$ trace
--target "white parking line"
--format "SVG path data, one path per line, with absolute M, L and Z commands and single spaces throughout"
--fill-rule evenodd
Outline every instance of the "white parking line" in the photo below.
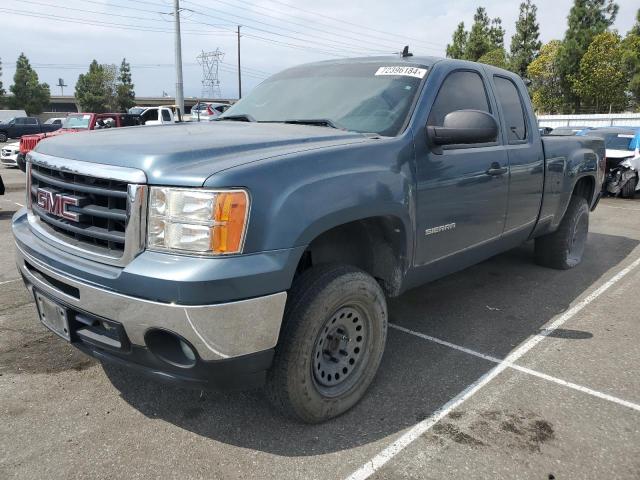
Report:
M 7 203 L 11 203 L 17 205 L 21 207 L 24 207 L 24 205 L 20 204 L 20 203 L 9 200 L 4 199 L 0 199 L 0 201 L 6 202 Z
M 490 356 L 438 338 L 408 329 L 398 325 L 390 324 L 390 327 L 408 334 L 475 356 L 491 362 L 499 364 L 506 363 L 508 367 L 521 372 L 577 390 L 599 398 L 604 399 L 640 412 L 640 405 L 613 396 L 605 393 L 551 376 L 523 366 L 507 362 L 496 357 Z
M 604 293 L 615 284 L 640 265 L 640 257 L 622 270 L 551 323 L 537 335 L 524 342 L 514 351 L 492 369 L 467 387 L 461 392 L 427 418 L 416 424 L 403 434 L 390 445 L 384 449 L 348 477 L 347 480 L 362 480 L 366 479 L 377 471 L 408 446 L 431 428 L 449 413 L 463 403 L 498 375 L 535 346 L 544 338 L 562 325 Z
M 602 204 L 602 203 L 599 205 L 604 207 L 618 209 L 633 211 L 640 211 L 640 208 L 630 208 L 626 207 L 614 206 L 606 204 Z
M 22 279 L 11 279 L 13 280 L 4 281 L 0 282 L 0 285 L 3 285 L 19 281 Z

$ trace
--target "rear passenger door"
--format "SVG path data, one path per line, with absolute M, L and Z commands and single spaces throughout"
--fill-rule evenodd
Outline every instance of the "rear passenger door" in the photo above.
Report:
M 512 235 L 521 236 L 523 240 L 528 237 L 535 225 L 539 214 L 542 197 L 544 178 L 544 156 L 536 125 L 530 125 L 531 115 L 527 112 L 527 108 L 521 92 L 526 91 L 523 84 L 519 89 L 516 81 L 521 84 L 520 80 L 515 80 L 506 76 L 494 75 L 493 79 L 495 95 L 501 115 L 505 147 L 509 160 L 510 178 L 509 195 L 505 228 L 505 235 Z
M 476 248 L 500 237 L 504 228 L 508 191 L 508 159 L 499 134 L 497 141 L 488 144 L 452 145 L 443 147 L 441 151 L 425 146 L 426 133 L 423 129 L 416 140 L 417 194 L 418 199 L 416 217 L 417 229 L 415 265 L 424 265 L 456 253 Z M 495 103 L 490 95 L 482 72 L 473 68 L 465 68 L 449 72 L 442 82 L 428 114 L 427 126 L 441 126 L 447 113 L 467 109 L 480 110 L 490 113 L 497 119 Z
M 41 127 L 37 119 L 38 118 L 34 118 L 28 117 L 26 119 L 25 117 L 24 135 L 36 134 L 41 132 Z

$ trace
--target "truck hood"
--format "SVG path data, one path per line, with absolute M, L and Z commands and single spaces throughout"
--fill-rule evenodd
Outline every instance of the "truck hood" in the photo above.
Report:
M 121 128 L 55 136 L 40 142 L 34 151 L 58 157 L 89 162 L 137 168 L 145 172 L 150 184 L 185 186 L 201 186 L 209 176 L 226 169 L 272 157 L 314 149 L 364 142 L 368 139 L 362 134 L 324 127 L 274 123 L 221 121 L 220 122 L 188 123 L 157 126 Z

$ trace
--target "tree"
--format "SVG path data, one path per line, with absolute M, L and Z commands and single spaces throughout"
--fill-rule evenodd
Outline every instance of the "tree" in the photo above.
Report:
M 464 22 L 460 22 L 458 25 L 456 30 L 453 35 L 452 43 L 447 45 L 446 51 L 446 55 L 448 58 L 459 59 L 465 59 L 465 55 L 468 37 L 468 33 L 465 29 Z
M 486 64 L 505 69 L 508 69 L 507 53 L 503 47 L 497 48 L 488 52 L 478 59 L 478 62 L 481 63 Z
M 86 74 L 80 74 L 75 88 L 75 97 L 83 111 L 98 113 L 107 112 L 112 104 L 113 94 L 110 90 L 108 73 L 103 65 L 101 65 L 94 59 L 90 65 L 89 70 Z
M 126 58 L 123 58 L 120 68 L 119 81 L 115 91 L 117 91 L 116 98 L 116 102 L 118 109 L 126 112 L 127 110 L 135 105 L 135 97 L 134 86 L 131 75 L 130 64 L 126 62 Z
M 515 26 L 516 30 L 514 35 L 511 37 L 510 56 L 510 69 L 522 77 L 527 79 L 527 67 L 537 56 L 542 45 L 539 39 L 539 25 L 537 22 L 537 6 L 530 0 L 526 0 L 520 4 L 519 16 Z
M 490 20 L 484 7 L 478 7 L 474 16 L 474 22 L 468 35 L 465 48 L 465 53 L 464 57 L 469 60 L 476 61 L 485 54 L 495 49 L 503 47 L 504 41 L 504 31 L 501 25 L 501 21 L 498 17 Z
M 630 95 L 630 108 L 640 109 L 640 8 L 636 15 L 636 22 L 625 38 L 622 43 L 622 48 L 623 62 L 628 80 L 628 84 L 627 89 Z
M 563 103 L 561 79 L 558 64 L 559 53 L 562 47 L 562 42 L 558 40 L 553 40 L 542 46 L 538 56 L 529 65 L 527 69 L 527 76 L 531 81 L 532 101 L 536 112 L 554 114 L 562 111 Z
M 26 56 L 22 52 L 16 63 L 16 70 L 14 76 L 14 84 L 10 87 L 10 91 L 14 94 L 9 99 L 10 106 L 15 109 L 24 109 L 28 115 L 35 115 L 41 113 L 49 103 L 50 99 L 50 91 L 48 83 L 39 83 L 39 79 L 37 74 L 32 68 Z
M 574 81 L 580 69 L 580 62 L 587 49 L 597 35 L 606 31 L 614 22 L 619 9 L 618 5 L 612 0 L 575 0 L 568 17 L 568 26 L 558 58 L 558 66 L 561 74 L 563 95 L 567 110 L 577 110 L 580 105 L 579 97 L 573 89 Z
M 504 48 L 504 38 L 505 32 L 502 26 L 502 22 L 500 18 L 495 18 L 491 20 L 491 25 L 489 29 L 489 38 L 492 50 L 499 48 Z
M 604 113 L 608 111 L 621 111 L 625 109 L 627 101 L 625 93 L 628 83 L 624 67 L 620 36 L 613 32 L 605 32 L 596 36 L 581 60 L 578 74 L 573 81 L 573 90 L 580 98 L 581 104 L 595 108 L 596 113 Z

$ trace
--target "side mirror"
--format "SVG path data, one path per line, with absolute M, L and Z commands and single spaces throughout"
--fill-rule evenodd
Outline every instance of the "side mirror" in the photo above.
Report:
M 486 112 L 478 110 L 460 110 L 448 113 L 445 117 L 443 126 L 427 126 L 427 135 L 430 142 L 434 145 L 468 144 L 485 143 L 493 142 L 497 140 L 498 132 L 498 125 L 494 117 L 490 114 Z

